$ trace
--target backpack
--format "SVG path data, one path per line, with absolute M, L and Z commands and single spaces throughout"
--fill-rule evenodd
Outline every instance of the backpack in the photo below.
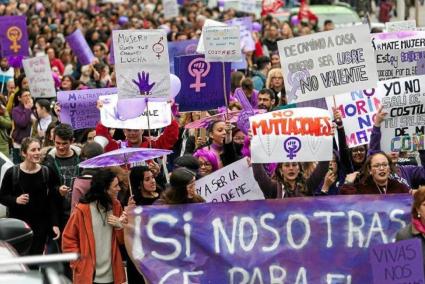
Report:
M 20 169 L 20 165 L 18 164 L 13 166 L 12 178 L 13 182 L 13 188 L 15 189 L 21 185 L 19 185 Z M 45 185 L 47 189 L 47 194 L 49 191 L 49 185 L 48 187 L 49 179 L 49 170 L 47 166 L 41 165 L 42 174 L 43 178 L 43 184 Z

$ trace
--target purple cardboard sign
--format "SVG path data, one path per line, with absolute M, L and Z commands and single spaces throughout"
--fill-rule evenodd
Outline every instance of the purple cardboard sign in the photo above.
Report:
M 66 123 L 71 125 L 73 129 L 94 128 L 100 119 L 100 113 L 97 107 L 97 101 L 99 96 L 115 94 L 117 93 L 117 88 L 103 88 L 101 89 L 88 89 L 84 90 L 62 91 L 57 93 L 57 98 L 61 108 L 60 119 L 62 123 Z
M 387 195 L 357 195 L 307 198 L 292 198 L 255 201 L 174 205 L 145 206 L 136 208 L 129 216 L 129 225 L 126 229 L 126 246 L 137 266 L 149 283 L 187 283 L 184 279 L 190 279 L 190 283 L 307 283 L 312 284 L 336 283 L 370 284 L 372 280 L 372 269 L 368 259 L 371 246 L 390 242 L 398 231 L 408 222 L 411 205 L 411 196 L 407 194 L 391 194 Z M 197 189 L 208 194 L 212 193 L 234 178 L 234 173 L 220 177 L 220 182 L 213 186 Z M 226 194 L 223 198 L 233 198 L 239 194 L 236 188 L 233 193 Z
M 66 37 L 66 40 L 70 46 L 72 50 L 77 57 L 79 62 L 83 65 L 87 65 L 92 63 L 93 59 L 95 58 L 87 42 L 82 33 L 79 29 L 77 29 L 70 35 Z
M 373 273 L 373 284 L 381 284 L 420 283 L 425 283 L 422 250 L 422 241 L 419 237 L 390 244 L 376 245 L 371 247 L 369 255 Z
M 231 67 L 230 63 L 225 63 L 225 73 L 223 77 L 223 63 L 215 62 L 206 62 L 203 55 L 188 55 L 188 56 L 175 57 L 175 74 L 181 79 L 181 89 L 179 93 L 176 97 L 176 103 L 179 104 L 179 110 L 183 112 L 190 111 L 198 111 L 211 110 L 225 105 L 224 92 L 225 89 L 228 98 L 229 98 L 230 90 L 230 79 Z M 223 85 L 223 78 L 226 78 L 225 87 Z
M 28 35 L 26 21 L 26 16 L 2 16 L 0 19 L 0 28 L 3 32 L 0 35 L 1 57 L 18 56 L 18 55 L 25 56 L 29 56 L 29 48 Z

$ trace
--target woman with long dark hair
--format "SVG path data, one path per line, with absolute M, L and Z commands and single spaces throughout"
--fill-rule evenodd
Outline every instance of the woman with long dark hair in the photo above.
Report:
M 278 199 L 292 197 L 300 197 L 313 195 L 312 191 L 307 187 L 305 179 L 303 175 L 301 164 L 296 162 L 284 162 L 277 165 L 273 178 L 269 176 L 264 168 L 263 164 L 253 164 L 253 170 L 254 176 L 263 192 L 266 199 Z
M 207 144 L 203 149 L 211 150 L 219 157 L 219 161 L 218 168 L 224 167 L 238 160 L 238 158 L 232 139 L 231 124 L 220 120 L 215 121 L 211 122 L 207 129 L 208 136 L 209 140 Z
M 341 194 L 381 194 L 404 193 L 409 193 L 409 187 L 403 183 L 391 178 L 390 179 L 390 174 L 395 172 L 395 167 L 390 158 L 383 152 L 377 152 L 367 158 L 361 172 L 355 172 L 346 176 L 345 181 L 340 190 Z M 360 181 L 355 183 L 356 179 Z M 356 178 L 360 175 L 359 179 Z
M 196 194 L 195 183 L 195 178 L 196 174 L 186 168 L 182 167 L 174 170 L 170 177 L 170 186 L 161 196 L 154 204 L 177 204 L 198 203 L 206 202 L 202 197 Z
M 130 182 L 134 196 L 133 197 L 136 205 L 152 205 L 159 197 L 162 190 L 158 186 L 154 174 L 149 167 L 145 166 L 138 166 L 132 168 L 130 174 Z
M 133 196 L 129 198 L 129 207 L 140 206 L 152 205 L 159 198 L 162 191 L 158 186 L 156 182 L 155 177 L 153 173 L 148 166 L 138 166 L 132 168 L 130 174 L 130 182 L 133 192 Z M 127 271 L 128 283 L 131 284 L 136 283 L 141 284 L 145 283 L 143 276 L 139 273 L 137 269 L 134 265 L 132 261 L 124 251 L 123 253 L 127 259 Z
M 32 120 L 32 116 L 33 100 L 30 93 L 29 89 L 21 89 L 15 96 L 14 106 L 12 110 L 12 116 L 13 126 L 11 135 L 13 140 L 13 147 L 12 151 L 13 157 L 13 161 L 16 165 L 22 161 L 20 155 L 21 141 L 26 137 L 31 137 Z
M 120 190 L 118 178 L 110 169 L 101 169 L 93 175 L 92 182 L 89 192 L 81 199 L 79 204 L 75 208 L 63 232 L 62 247 L 63 252 L 75 252 L 81 255 L 79 260 L 71 262 L 71 267 L 73 271 L 73 283 L 122 283 L 126 281 L 125 273 L 118 244 L 123 242 L 123 226 L 120 217 L 122 213 L 122 207 L 116 197 Z
M 46 135 L 46 131 L 51 122 L 56 121 L 56 120 L 52 114 L 51 113 L 51 106 L 50 102 L 46 99 L 40 99 L 35 102 L 36 113 L 36 118 L 35 125 L 33 125 L 33 129 L 35 136 L 41 140 L 43 145 L 43 143 L 44 139 Z
M 52 231 L 56 234 L 54 239 L 58 239 L 60 235 L 58 224 L 58 216 L 55 203 L 53 182 L 48 168 L 40 165 L 40 160 L 41 156 L 39 140 L 28 137 L 22 140 L 21 149 L 24 160 L 23 162 L 7 170 L 3 179 L 0 191 L 0 202 L 8 207 L 9 211 L 9 217 L 19 219 L 24 221 L 30 226 L 34 233 L 31 247 L 29 251 L 29 255 L 35 255 L 42 254 L 47 241 L 48 236 Z

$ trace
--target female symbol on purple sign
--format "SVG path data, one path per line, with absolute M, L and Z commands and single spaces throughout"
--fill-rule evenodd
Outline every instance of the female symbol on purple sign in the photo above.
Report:
M 288 153 L 287 157 L 291 160 L 293 160 L 294 157 L 296 157 L 296 153 L 301 149 L 301 142 L 299 138 L 295 137 L 288 137 L 284 142 L 284 150 Z
M 201 81 L 201 77 L 203 77 L 207 76 L 210 71 L 211 66 L 209 62 L 206 62 L 204 58 L 196 58 L 190 62 L 188 66 L 188 72 L 191 76 L 195 78 L 195 83 L 190 84 L 189 88 L 194 88 L 196 93 L 199 93 L 201 90 L 201 88 L 206 87 L 206 83 L 202 83 Z

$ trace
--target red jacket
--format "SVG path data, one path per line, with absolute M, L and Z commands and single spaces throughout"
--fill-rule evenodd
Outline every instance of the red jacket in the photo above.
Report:
M 90 209 L 90 205 L 80 203 L 75 208 L 63 232 L 62 241 L 62 251 L 65 253 L 75 252 L 80 254 L 80 259 L 72 262 L 70 265 L 73 271 L 73 283 L 84 284 L 92 283 L 94 278 L 96 265 L 95 244 Z M 126 282 L 125 272 L 118 244 L 123 244 L 123 230 L 114 229 L 113 231 L 111 249 L 112 247 L 112 266 L 115 284 L 120 284 Z M 113 200 L 113 214 L 116 216 L 120 216 L 122 212 L 122 208 L 118 200 Z
M 173 148 L 179 137 L 179 126 L 176 120 L 173 120 L 170 125 L 165 128 L 162 134 L 156 141 L 152 141 L 152 148 L 171 150 Z M 119 142 L 113 139 L 109 132 L 107 128 L 99 122 L 96 127 L 96 136 L 101 136 L 105 137 L 108 141 L 108 143 L 105 147 L 105 152 L 107 152 L 121 148 Z M 149 142 L 143 136 L 141 144 L 138 146 L 144 148 L 149 148 Z M 133 146 L 127 141 L 129 147 Z

